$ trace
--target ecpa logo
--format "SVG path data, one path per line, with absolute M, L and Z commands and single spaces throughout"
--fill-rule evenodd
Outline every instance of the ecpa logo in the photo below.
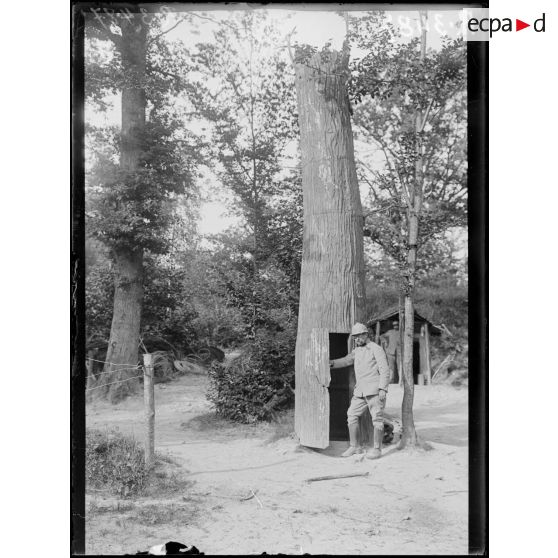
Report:
M 479 9 L 464 10 L 463 25 L 463 35 L 466 41 L 485 41 L 492 38 L 493 34 L 499 32 L 516 32 L 531 27 L 536 32 L 545 32 L 546 20 L 546 14 L 544 13 L 531 24 L 517 18 L 491 18 L 488 14 L 488 9 Z

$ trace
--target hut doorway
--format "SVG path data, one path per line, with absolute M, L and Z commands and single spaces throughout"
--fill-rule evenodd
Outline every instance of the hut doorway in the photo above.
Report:
M 415 338 L 413 342 L 413 374 L 414 384 L 418 384 L 418 377 L 421 372 L 421 345 L 419 339 Z M 396 366 L 390 384 L 400 384 L 400 370 L 402 373 L 402 363 L 400 363 L 399 355 L 396 360 Z
M 354 386 L 354 371 L 352 366 L 333 370 L 329 386 L 330 409 L 329 432 L 329 437 L 330 441 L 347 441 L 349 438 L 346 413 L 350 403 Z M 336 359 L 346 356 L 348 352 L 349 334 L 343 333 L 329 333 L 329 353 L 330 359 Z
M 415 384 L 424 383 L 431 384 L 431 336 L 440 336 L 442 332 L 441 328 L 422 316 L 415 309 L 414 316 L 413 364 L 413 378 Z M 399 319 L 399 310 L 397 305 L 368 320 L 367 324 L 374 333 L 374 341 L 378 344 L 383 344 L 384 348 L 390 344 L 393 350 L 393 331 L 399 332 L 395 324 Z M 390 383 L 399 383 L 402 370 L 402 365 L 399 351 L 396 368 Z

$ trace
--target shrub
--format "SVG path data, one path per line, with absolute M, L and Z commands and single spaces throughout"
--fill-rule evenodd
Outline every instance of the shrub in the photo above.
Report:
M 259 331 L 254 340 L 244 347 L 242 355 L 229 362 L 222 363 L 214 362 L 208 370 L 210 385 L 207 397 L 214 404 L 217 414 L 229 419 L 244 423 L 251 423 L 261 420 L 273 419 L 277 411 L 290 407 L 294 401 L 294 356 L 296 336 L 296 327 L 288 323 L 288 328 L 277 332 Z
M 108 488 L 111 492 L 124 497 L 139 493 L 144 488 L 149 471 L 145 465 L 143 448 L 133 438 L 125 436 L 115 431 L 104 432 L 96 430 L 88 429 L 86 437 L 86 477 L 88 485 L 94 488 Z

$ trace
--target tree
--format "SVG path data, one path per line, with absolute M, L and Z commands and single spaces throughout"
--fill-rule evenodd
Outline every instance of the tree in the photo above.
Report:
M 414 299 L 419 263 L 418 254 L 420 249 L 425 249 L 429 240 L 438 236 L 450 227 L 464 224 L 466 219 L 465 104 L 465 55 L 462 41 L 445 40 L 440 51 L 426 50 L 426 12 L 420 12 L 421 37 L 404 43 L 394 27 L 385 23 L 383 14 L 379 13 L 352 20 L 352 37 L 366 53 L 362 59 L 355 61 L 352 67 L 351 96 L 356 105 L 355 120 L 360 137 L 377 146 L 384 159 L 384 169 L 374 170 L 361 160 L 361 177 L 370 184 L 375 207 L 367 224 L 367 234 L 400 264 L 401 273 L 403 353 L 404 393 L 402 408 L 403 429 L 401 446 L 418 444 L 412 411 L 414 392 L 413 371 Z
M 329 430 L 324 427 L 329 421 L 329 332 L 349 333 L 353 323 L 365 321 L 363 234 L 363 217 L 354 159 L 353 141 L 346 85 L 348 74 L 348 53 L 345 49 L 340 53 L 324 48 L 320 53 L 309 47 L 300 47 L 295 50 L 294 61 L 299 119 L 304 207 L 304 227 L 299 310 L 295 360 L 296 388 L 295 411 L 295 430 L 302 444 L 321 448 L 329 446 Z
M 155 254 L 165 253 L 169 246 L 168 228 L 177 219 L 176 202 L 192 186 L 195 160 L 195 153 L 177 119 L 169 110 L 168 97 L 181 89 L 173 74 L 181 61 L 180 50 L 173 51 L 162 39 L 165 32 L 160 29 L 166 21 L 165 16 L 133 13 L 91 17 L 87 20 L 88 55 L 86 62 L 86 94 L 89 100 L 103 107 L 108 93 L 121 93 L 122 117 L 120 128 L 106 129 L 89 126 L 90 138 L 96 148 L 88 177 L 87 224 L 88 232 L 109 247 L 114 273 L 114 303 L 110 336 L 104 372 L 111 385 L 107 392 L 113 403 L 133 390 L 138 381 L 129 379 L 139 374 L 131 368 L 137 364 L 143 297 L 143 263 L 146 250 Z
M 296 262 L 282 249 L 297 233 L 297 223 L 292 210 L 300 186 L 297 172 L 284 171 L 282 157 L 287 145 L 295 136 L 295 104 L 292 81 L 284 55 L 277 47 L 281 42 L 280 36 L 264 11 L 245 11 L 214 27 L 211 42 L 199 43 L 191 53 L 195 71 L 202 76 L 192 89 L 191 100 L 200 119 L 209 124 L 211 140 L 206 156 L 212 172 L 227 191 L 232 193 L 234 206 L 244 218 L 245 230 L 243 234 L 235 233 L 235 266 L 243 278 L 232 288 L 247 315 L 249 326 L 248 335 L 254 339 L 257 328 L 266 325 L 262 310 L 266 276 L 277 264 L 296 274 Z M 232 236 L 228 232 L 219 241 L 230 253 Z

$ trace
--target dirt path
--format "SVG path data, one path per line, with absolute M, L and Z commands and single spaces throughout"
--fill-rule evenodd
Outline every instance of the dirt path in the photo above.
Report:
M 415 387 L 415 418 L 419 437 L 430 442 L 432 450 L 399 451 L 388 445 L 381 460 L 371 461 L 357 456 L 347 459 L 338 458 L 347 444 L 335 443 L 324 453 L 299 447 L 292 434 L 292 415 L 286 415 L 283 423 L 276 425 L 232 425 L 215 417 L 205 397 L 207 378 L 202 375 L 189 375 L 171 383 L 156 385 L 156 450 L 171 457 L 183 467 L 188 483 L 184 489 L 156 498 L 143 497 L 123 503 L 98 493 L 88 494 L 87 554 L 115 554 L 132 553 L 172 539 L 194 545 L 207 554 L 318 553 L 335 554 L 467 554 L 468 507 L 467 391 L 444 386 Z M 143 439 L 143 400 L 138 396 L 115 406 L 98 402 L 88 408 L 87 425 L 94 428 L 115 428 Z M 369 472 L 369 476 L 310 483 L 304 481 L 310 477 L 353 472 Z M 398 417 L 402 394 L 398 386 L 391 386 L 386 412 Z

